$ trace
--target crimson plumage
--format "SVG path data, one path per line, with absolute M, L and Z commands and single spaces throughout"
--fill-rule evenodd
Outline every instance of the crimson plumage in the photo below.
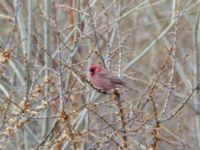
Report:
M 116 88 L 121 87 L 125 87 L 130 89 L 122 79 L 112 74 L 113 73 L 109 70 L 97 65 L 92 65 L 92 67 L 91 65 L 89 69 L 90 75 L 90 80 L 93 86 L 97 89 L 101 90 L 105 92 L 108 92 Z

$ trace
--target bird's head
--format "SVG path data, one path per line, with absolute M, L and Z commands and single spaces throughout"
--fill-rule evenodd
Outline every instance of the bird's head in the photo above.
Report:
M 95 65 L 91 65 L 89 68 L 90 75 L 91 77 L 94 76 L 94 75 L 102 70 L 103 70 L 103 68 L 99 66 Z

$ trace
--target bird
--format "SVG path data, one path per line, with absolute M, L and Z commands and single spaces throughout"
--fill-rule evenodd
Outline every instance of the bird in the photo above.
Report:
M 124 87 L 131 90 L 131 89 L 123 79 L 119 78 L 119 77 L 114 75 L 111 71 L 105 68 L 98 65 L 92 65 L 89 67 L 90 77 L 90 81 L 93 87 L 104 92 L 109 92 L 116 89 L 117 88 Z

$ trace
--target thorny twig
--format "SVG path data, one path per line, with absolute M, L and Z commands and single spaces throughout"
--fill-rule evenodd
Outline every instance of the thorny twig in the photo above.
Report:
M 175 110 L 173 110 L 164 118 L 159 121 L 160 122 L 162 123 L 167 121 L 173 118 L 177 113 L 181 111 L 181 110 L 187 103 L 191 98 L 193 95 L 196 89 L 199 88 L 200 84 L 200 81 L 198 81 L 196 85 L 193 87 L 191 92 L 183 102 L 176 106 L 177 107 L 173 109 Z
M 118 113 L 121 121 L 122 131 L 122 135 L 123 133 L 122 137 L 123 141 L 123 145 L 125 149 L 129 149 L 128 146 L 128 140 L 126 126 L 125 114 L 122 104 L 120 97 L 120 93 L 115 89 L 113 93 L 113 97 L 112 98 L 116 104 L 117 107 L 119 112 Z
M 95 53 L 100 57 L 100 58 L 102 62 L 104 67 L 106 68 L 106 66 L 103 56 L 102 58 L 101 50 L 98 39 L 97 34 L 96 27 L 95 26 L 94 17 L 92 12 L 92 8 L 88 2 L 88 6 L 89 10 L 88 8 L 89 12 L 91 25 L 93 30 L 96 42 L 96 47 L 97 45 L 98 52 Z

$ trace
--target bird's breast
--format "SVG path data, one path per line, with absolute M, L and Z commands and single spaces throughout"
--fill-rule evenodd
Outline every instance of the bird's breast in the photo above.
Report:
M 95 88 L 100 89 L 105 91 L 109 91 L 113 89 L 114 89 L 114 85 L 112 83 L 109 79 L 103 78 L 97 76 L 93 76 L 91 80 L 92 83 Z

